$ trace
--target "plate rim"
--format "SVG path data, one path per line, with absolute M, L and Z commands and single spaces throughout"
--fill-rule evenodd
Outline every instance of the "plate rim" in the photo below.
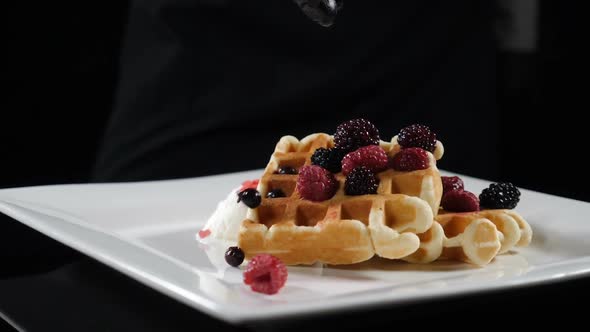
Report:
M 265 312 L 239 310 L 242 306 L 234 305 L 220 304 L 198 289 L 193 290 L 193 294 L 201 299 L 196 302 L 176 292 L 125 267 L 125 263 L 119 258 L 100 254 L 101 248 L 87 248 L 80 244 L 75 235 L 49 229 L 34 219 L 28 218 L 19 210 L 23 210 L 57 218 L 62 221 L 116 238 L 121 241 L 144 248 L 136 242 L 88 224 L 62 211 L 53 211 L 49 208 L 44 211 L 40 211 L 36 208 L 27 207 L 4 197 L 0 199 L 0 211 L 20 222 L 114 269 L 151 288 L 167 295 L 197 310 L 221 320 L 235 324 L 255 321 L 280 319 L 296 315 L 319 315 L 354 309 L 367 309 L 374 307 L 389 306 L 393 307 L 420 302 L 430 299 L 438 299 L 472 295 L 476 293 L 486 293 L 556 283 L 585 277 L 590 275 L 590 255 L 585 255 L 548 264 L 541 266 L 551 268 L 558 265 L 568 267 L 564 272 L 550 276 L 531 278 L 530 274 L 525 274 L 526 278 L 519 277 L 507 280 L 496 280 L 488 282 L 483 286 L 476 283 L 453 287 L 445 290 L 428 291 L 400 297 L 387 297 L 383 295 L 365 295 L 369 293 L 385 293 L 384 289 L 392 290 L 399 286 L 394 285 L 365 291 L 363 296 L 348 295 L 344 294 L 336 303 L 326 306 L 333 297 L 327 297 L 313 304 L 305 303 L 284 304 L 280 306 L 265 308 Z M 565 197 L 555 196 L 564 199 L 576 201 Z

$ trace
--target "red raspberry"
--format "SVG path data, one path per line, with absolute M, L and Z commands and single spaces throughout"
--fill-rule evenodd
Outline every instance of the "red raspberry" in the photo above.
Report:
M 287 269 L 283 262 L 278 258 L 269 254 L 258 254 L 250 260 L 244 272 L 243 277 L 244 283 L 250 286 L 253 291 L 271 295 L 277 293 L 286 283 L 288 275 Z
M 208 237 L 211 233 L 212 232 L 208 229 L 203 229 L 198 232 L 198 234 L 200 238 L 204 238 Z
M 259 183 L 259 179 L 254 179 L 256 180 L 247 180 L 243 182 L 241 188 L 237 191 L 240 192 L 246 189 L 256 189 Z
M 309 165 L 301 167 L 299 174 L 297 181 L 297 190 L 302 198 L 313 201 L 324 201 L 329 199 L 334 196 L 338 188 L 339 182 L 335 179 L 334 175 L 327 170 L 317 165 Z
M 419 147 L 431 152 L 435 150 L 437 139 L 435 133 L 430 130 L 427 126 L 418 124 L 414 124 L 400 130 L 398 137 L 398 143 L 404 148 L 415 147 Z
M 478 211 L 480 210 L 479 201 L 478 197 L 472 193 L 467 191 L 461 190 L 454 190 L 450 191 L 443 196 L 441 204 L 444 209 L 451 212 L 465 212 Z
M 363 166 L 375 173 L 381 172 L 387 168 L 388 164 L 388 159 L 385 151 L 380 146 L 374 145 L 365 146 L 347 154 L 342 161 L 342 171 L 344 175 L 348 175 L 355 167 Z
M 429 167 L 429 159 L 428 155 L 426 151 L 420 148 L 407 148 L 402 150 L 395 155 L 391 161 L 391 165 L 394 170 L 399 171 L 409 171 L 420 170 L 425 169 Z
M 464 184 L 462 180 L 459 177 L 455 176 L 447 177 L 449 176 L 441 176 L 442 183 L 443 187 L 443 195 L 450 191 L 457 190 L 463 190 L 464 188 Z

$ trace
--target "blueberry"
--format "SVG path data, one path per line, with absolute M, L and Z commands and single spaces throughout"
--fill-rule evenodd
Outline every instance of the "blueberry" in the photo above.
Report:
M 238 193 L 238 202 L 242 202 L 247 206 L 250 208 L 254 208 L 258 207 L 261 203 L 261 196 L 259 192 L 255 189 L 251 188 L 248 188 Z
M 231 266 L 236 267 L 240 265 L 243 261 L 245 257 L 244 252 L 238 247 L 233 246 L 228 248 L 225 253 L 225 259 L 227 263 Z
M 292 167 L 286 166 L 278 169 L 277 172 L 279 174 L 297 174 L 297 170 L 294 168 Z
M 280 189 L 276 189 L 267 193 L 266 197 L 269 198 L 273 198 L 286 197 L 285 193 Z

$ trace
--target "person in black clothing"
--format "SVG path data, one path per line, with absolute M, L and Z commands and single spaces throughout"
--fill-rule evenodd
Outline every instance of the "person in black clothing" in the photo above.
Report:
M 496 176 L 498 165 L 497 145 L 498 125 L 495 98 L 495 44 L 493 27 L 495 11 L 493 2 L 460 0 L 449 2 L 416 1 L 404 2 L 311 0 L 307 1 L 156 0 L 152 1 L 132 1 L 120 64 L 120 76 L 114 108 L 94 170 L 93 182 L 153 180 L 190 177 L 259 168 L 265 165 L 278 139 L 287 134 L 299 137 L 315 132 L 333 133 L 339 122 L 354 118 L 366 118 L 378 126 L 383 140 L 388 140 L 402 128 L 415 122 L 431 126 L 448 150 L 439 166 L 444 169 L 490 178 Z
M 288 134 L 300 137 L 315 132 L 333 133 L 339 123 L 354 118 L 366 118 L 378 126 L 383 140 L 388 140 L 402 128 L 413 123 L 422 123 L 431 127 L 446 146 L 445 156 L 438 164 L 440 168 L 489 179 L 497 177 L 499 170 L 499 116 L 496 107 L 496 44 L 494 26 L 498 12 L 495 2 L 483 0 L 429 1 L 391 1 L 287 0 L 158 0 L 142 1 L 132 0 L 119 66 L 119 80 L 112 112 L 94 168 L 91 182 L 140 181 L 191 177 L 265 167 L 278 138 Z M 22 274 L 31 267 L 47 261 L 52 267 L 77 258 L 74 251 L 48 242 L 45 236 L 27 231 L 19 223 L 10 221 L 4 226 L 3 261 L 5 275 Z M 80 274 L 66 270 L 57 276 L 84 284 L 90 272 Z M 73 287 L 69 298 L 75 298 L 79 289 Z
M 438 163 L 440 168 L 491 179 L 498 173 L 498 116 L 495 99 L 495 56 L 494 23 L 496 12 L 493 2 L 460 0 L 442 3 L 427 1 L 400 2 L 320 0 L 269 0 L 249 1 L 227 0 L 153 0 L 131 1 L 119 69 L 120 74 L 114 105 L 90 182 L 138 181 L 191 177 L 265 167 L 279 137 L 290 134 L 301 137 L 314 132 L 333 133 L 338 124 L 349 119 L 362 117 L 372 121 L 380 130 L 382 139 L 388 140 L 402 128 L 414 122 L 430 125 L 446 147 L 445 157 Z M 68 259 L 75 253 L 4 215 L 0 215 L 1 233 L 0 249 L 5 268 L 0 274 L 17 274 L 23 270 L 44 268 Z

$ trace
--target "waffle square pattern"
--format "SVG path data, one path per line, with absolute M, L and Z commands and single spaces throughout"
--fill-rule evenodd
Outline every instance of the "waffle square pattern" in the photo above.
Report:
M 518 245 L 528 245 L 532 232 L 526 221 L 514 211 L 492 210 L 461 214 L 443 211 L 440 206 L 442 194 L 442 182 L 436 163 L 444 154 L 443 144 L 438 141 L 434 152 L 428 152 L 429 168 L 405 172 L 397 171 L 390 168 L 376 174 L 379 181 L 377 193 L 357 196 L 346 195 L 344 191 L 345 176 L 341 173 L 334 174 L 339 184 L 338 189 L 334 196 L 326 201 L 316 202 L 303 199 L 297 191 L 298 174 L 279 174 L 279 168 L 290 167 L 296 170 L 311 163 L 311 157 L 317 148 L 334 148 L 333 136 L 323 133 L 315 133 L 301 139 L 291 136 L 284 136 L 279 140 L 259 182 L 257 189 L 262 197 L 261 204 L 255 208 L 249 208 L 245 219 L 241 225 L 237 243 L 248 259 L 260 253 L 270 253 L 289 265 L 321 263 L 330 264 L 353 264 L 367 260 L 376 255 L 389 259 L 399 259 L 414 263 L 428 263 L 441 258 L 455 259 L 479 265 L 486 265 L 499 253 L 503 253 Z M 395 135 L 389 142 L 381 140 L 380 144 L 390 159 L 401 150 Z M 285 197 L 267 198 L 267 192 L 281 190 Z

